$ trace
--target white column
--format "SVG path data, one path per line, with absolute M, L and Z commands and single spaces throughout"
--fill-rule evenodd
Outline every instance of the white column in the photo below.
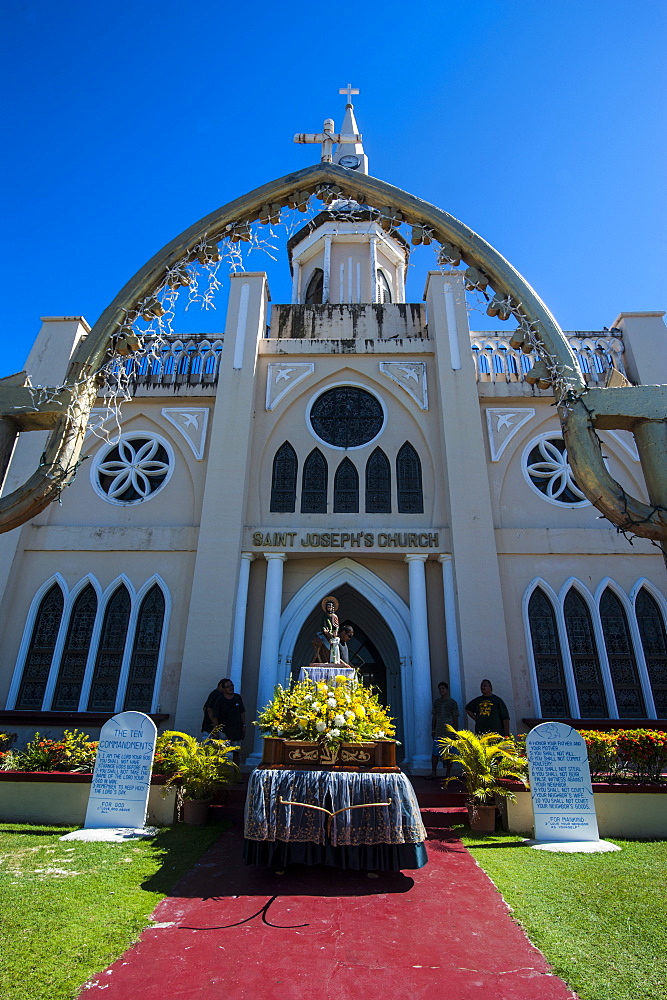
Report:
M 407 554 L 404 559 L 408 563 L 412 661 L 412 682 L 414 715 L 413 724 L 412 768 L 422 770 L 430 768 L 431 758 L 431 750 L 430 727 L 433 701 L 432 696 L 426 594 L 425 567 L 426 554 Z
M 404 263 L 397 268 L 397 290 L 396 301 L 403 304 L 406 300 L 405 295 L 405 285 L 406 267 Z
M 292 263 L 293 269 L 292 296 L 292 303 L 296 304 L 300 302 L 300 282 L 301 272 L 300 261 L 296 260 L 295 262 L 294 259 Z
M 240 563 L 236 597 L 233 631 L 233 642 L 229 670 L 229 677 L 233 681 L 236 692 L 241 692 L 246 618 L 250 565 L 255 557 L 253 553 L 243 551 L 240 556 Z
M 323 290 L 322 299 L 323 303 L 328 303 L 330 298 L 331 276 L 331 246 L 332 240 L 330 235 L 325 236 L 324 249 L 323 272 Z
M 369 247 L 369 267 L 370 271 L 369 282 L 369 301 L 374 304 L 377 300 L 377 238 L 371 235 Z
M 446 642 L 449 673 L 450 696 L 456 701 L 459 707 L 459 725 L 464 726 L 465 713 L 463 701 L 464 695 L 461 679 L 460 657 L 456 610 L 456 599 L 454 581 L 452 554 L 441 554 L 438 559 L 442 566 L 444 595 L 444 607 L 446 634 Z
M 282 598 L 283 564 L 287 557 L 285 553 L 272 553 L 264 553 L 267 564 L 263 620 L 257 698 L 257 712 L 261 710 L 272 698 L 278 678 L 279 633 Z M 256 726 L 253 752 L 246 762 L 255 767 L 262 759 L 262 738 Z

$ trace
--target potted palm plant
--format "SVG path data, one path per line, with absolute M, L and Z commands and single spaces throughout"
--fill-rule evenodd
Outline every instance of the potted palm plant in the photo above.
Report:
M 214 794 L 235 780 L 239 769 L 232 759 L 232 752 L 239 749 L 223 739 L 210 738 L 203 742 L 185 733 L 171 732 L 163 735 L 168 738 L 163 742 L 163 754 L 168 761 L 170 773 L 165 788 L 176 783 L 183 803 L 183 818 L 186 823 L 199 825 L 206 822 L 210 804 Z
M 514 793 L 501 782 L 509 780 L 525 783 L 527 763 L 518 753 L 513 740 L 495 733 L 477 735 L 468 730 L 458 731 L 448 725 L 451 736 L 443 737 L 438 741 L 443 748 L 443 754 L 448 762 L 460 764 L 467 794 L 467 804 L 470 827 L 475 832 L 493 832 L 495 825 L 495 796 L 515 800 Z M 457 780 L 449 777 L 447 781 Z

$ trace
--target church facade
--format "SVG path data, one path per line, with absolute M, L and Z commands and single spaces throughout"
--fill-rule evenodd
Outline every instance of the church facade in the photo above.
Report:
M 150 712 L 165 727 L 198 733 L 205 697 L 222 676 L 231 676 L 252 720 L 271 693 L 311 660 L 324 596 L 336 596 L 340 621 L 356 628 L 350 648 L 362 673 L 380 688 L 397 722 L 405 765 L 419 771 L 430 767 L 430 708 L 444 678 L 462 711 L 487 676 L 509 707 L 513 733 L 540 719 L 637 722 L 667 719 L 667 574 L 660 550 L 641 538 L 630 545 L 586 500 L 571 473 L 551 390 L 529 380 L 530 356 L 511 346 L 508 331 L 474 332 L 463 271 L 436 266 L 425 275 L 422 300 L 406 303 L 406 273 L 412 248 L 403 231 L 361 203 L 335 198 L 292 233 L 287 245 L 292 281 L 291 303 L 272 303 L 266 273 L 240 269 L 230 275 L 227 315 L 219 335 L 163 334 L 156 358 L 129 360 L 130 396 L 117 415 L 99 399 L 76 480 L 42 515 L 0 537 L 0 726 L 25 735 L 74 727 L 95 734 L 104 719 L 124 708 Z M 621 313 L 608 330 L 567 334 L 587 381 L 603 385 L 613 368 L 636 384 L 667 383 L 666 331 L 661 312 Z M 57 384 L 88 327 L 82 317 L 46 318 L 25 368 L 37 384 Z M 638 454 L 630 433 L 602 432 L 608 470 L 636 496 L 647 497 Z M 40 458 L 41 433 L 20 437 L 5 489 L 26 479 Z M 367 168 L 362 146 L 341 136 L 335 162 L 350 170 Z M 243 756 L 249 765 L 260 761 L 260 740 L 250 725 Z M 350 106 L 342 132 L 357 138 Z

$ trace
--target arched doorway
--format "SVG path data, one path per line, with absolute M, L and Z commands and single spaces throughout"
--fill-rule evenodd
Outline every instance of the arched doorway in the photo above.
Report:
M 381 701 L 388 707 L 397 727 L 397 739 L 404 745 L 402 697 L 400 671 L 400 660 L 396 643 L 386 622 L 378 610 L 350 584 L 344 584 L 331 592 L 339 602 L 338 616 L 341 624 L 350 623 L 354 626 L 355 635 L 350 644 L 350 652 L 357 658 L 353 665 L 358 666 L 365 682 L 369 683 L 379 689 Z M 319 628 L 322 612 L 318 602 L 306 619 L 294 647 L 291 669 L 292 677 L 297 678 L 301 667 L 312 661 L 313 655 L 312 641 Z

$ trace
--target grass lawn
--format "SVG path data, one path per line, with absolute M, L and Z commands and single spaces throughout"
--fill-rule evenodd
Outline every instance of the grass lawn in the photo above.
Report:
M 152 909 L 217 838 L 223 828 L 219 825 L 196 827 L 180 825 L 162 830 L 153 838 L 120 844 L 60 842 L 59 837 L 73 828 L 0 824 L 0 905 L 3 939 L 0 955 L 0 997 L 5 1000 L 66 1000 L 77 995 L 82 984 L 94 973 L 103 969 L 122 953 L 146 925 Z
M 509 834 L 489 836 L 461 836 L 476 860 L 493 881 L 534 944 L 542 950 L 555 971 L 584 1000 L 654 1000 L 667 994 L 667 841 L 644 842 L 612 840 L 623 849 L 619 852 L 584 855 L 536 851 L 521 845 L 521 839 Z

